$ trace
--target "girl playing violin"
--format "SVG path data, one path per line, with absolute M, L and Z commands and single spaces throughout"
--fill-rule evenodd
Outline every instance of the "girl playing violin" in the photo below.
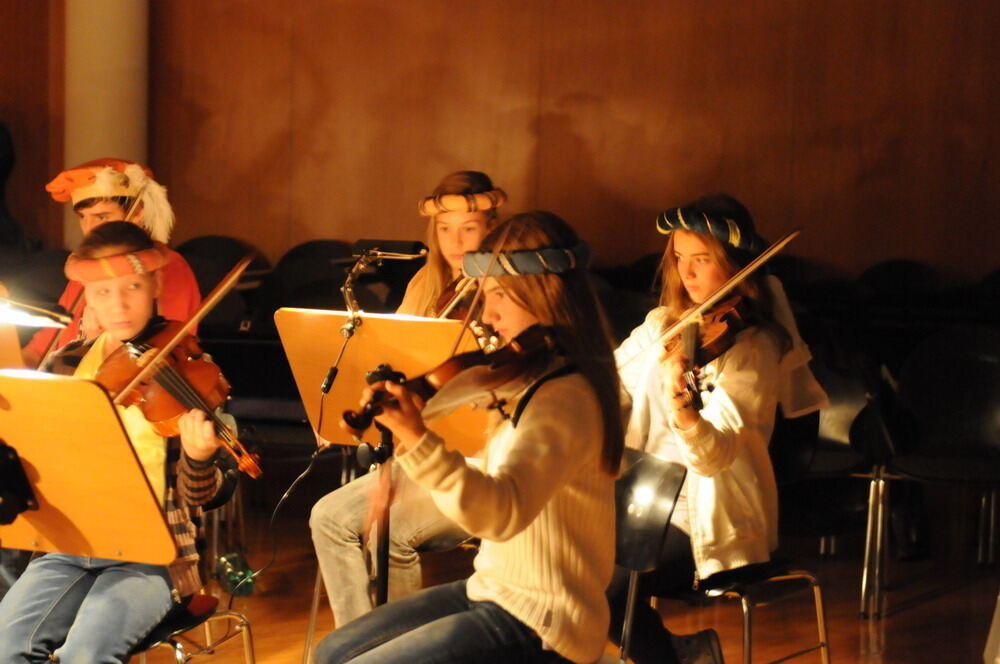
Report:
M 477 250 L 482 239 L 497 224 L 497 211 L 507 200 L 506 192 L 495 187 L 487 174 L 476 171 L 456 171 L 444 177 L 430 195 L 419 202 L 418 211 L 423 216 L 429 217 L 426 235 L 429 250 L 426 264 L 411 279 L 397 313 L 437 317 L 448 304 L 462 278 L 462 261 L 464 253 Z
M 477 250 L 481 240 L 496 224 L 498 207 L 506 201 L 506 193 L 494 187 L 488 175 L 475 171 L 457 171 L 446 176 L 429 196 L 421 200 L 418 207 L 422 215 L 429 216 L 427 239 L 430 249 L 426 264 L 411 280 L 397 313 L 436 317 L 450 304 L 461 278 L 462 258 L 465 252 Z M 337 626 L 343 625 L 372 609 L 369 566 L 366 561 L 370 506 L 377 474 L 371 473 L 355 480 L 320 499 L 312 509 L 310 526 L 317 557 Z M 428 493 L 408 480 L 393 466 L 392 473 L 395 497 L 391 510 L 389 584 L 390 599 L 401 598 L 418 590 L 422 584 L 422 574 L 417 546 L 432 539 L 443 548 L 455 547 L 469 535 L 436 508 Z M 451 308 L 450 316 L 464 315 L 464 307 Z
M 167 567 L 50 553 L 34 560 L 0 603 L 0 662 L 42 662 L 52 660 L 68 663 L 126 662 L 130 650 L 160 621 L 177 600 L 200 589 L 192 516 L 217 493 L 221 475 L 212 463 L 219 443 L 203 412 L 191 411 L 181 417 L 179 438 L 166 439 L 156 434 L 137 407 L 119 408 L 119 414 L 151 486 L 163 508 L 177 544 L 178 558 Z M 125 341 L 142 334 L 153 318 L 162 284 L 161 270 L 168 258 L 165 246 L 154 242 L 140 226 L 126 222 L 108 222 L 93 229 L 67 263 L 67 277 L 82 284 L 87 300 L 104 332 L 90 343 L 72 345 L 58 355 L 53 369 L 82 378 L 93 378 L 104 360 Z
M 661 264 L 662 290 L 660 304 L 615 352 L 624 391 L 632 401 L 626 436 L 627 445 L 685 465 L 689 471 L 671 521 L 659 568 L 642 576 L 631 644 L 635 662 L 722 664 L 722 656 L 714 629 L 686 637 L 672 637 L 647 601 L 651 595 L 665 594 L 727 570 L 766 561 L 777 546 L 777 492 L 768 447 L 779 402 L 786 417 L 797 417 L 825 406 L 827 398 L 808 369 L 809 353 L 800 338 L 780 282 L 758 271 L 732 291 L 741 298 L 733 313 L 731 346 L 700 369 L 702 410 L 693 408 L 694 396 L 682 376 L 695 361 L 677 350 L 667 355 L 659 336 L 693 306 L 702 303 L 765 247 L 746 208 L 730 195 L 712 195 L 662 213 L 657 220 L 658 231 L 669 236 Z M 627 571 L 618 569 L 608 592 L 612 612 L 611 639 L 620 639 L 627 589 Z
M 516 662 L 595 661 L 603 649 L 608 616 L 603 594 L 614 562 L 614 484 L 622 448 L 618 387 L 609 342 L 585 269 L 589 251 L 567 224 L 549 212 L 522 213 L 497 227 L 482 243 L 483 252 L 465 255 L 465 275 L 481 278 L 485 301 L 482 317 L 507 340 L 524 338 L 541 326 L 547 341 L 500 381 L 498 371 L 482 366 L 462 372 L 425 405 L 429 414 L 437 402 L 503 401 L 503 409 L 495 409 L 482 469 L 472 466 L 424 424 L 420 399 L 399 384 L 375 384 L 372 389 L 387 391 L 394 399 L 377 419 L 397 436 L 396 461 L 410 479 L 429 492 L 440 511 L 483 541 L 470 579 L 431 588 L 382 606 L 328 635 L 316 651 L 317 662 Z

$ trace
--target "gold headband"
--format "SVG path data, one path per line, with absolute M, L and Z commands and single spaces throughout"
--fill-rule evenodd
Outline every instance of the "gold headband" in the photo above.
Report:
M 423 198 L 418 204 L 418 212 L 423 216 L 432 216 L 447 212 L 483 212 L 498 208 L 507 201 L 507 195 L 502 189 L 496 188 L 490 191 L 472 194 L 445 194 Z

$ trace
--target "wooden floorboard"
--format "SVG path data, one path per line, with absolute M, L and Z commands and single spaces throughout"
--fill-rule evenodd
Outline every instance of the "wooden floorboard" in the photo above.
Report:
M 1000 571 L 968 563 L 946 563 L 936 559 L 892 564 L 886 618 L 876 621 L 859 620 L 860 547 L 856 541 L 838 557 L 822 558 L 812 553 L 816 541 L 802 539 L 782 544 L 791 550 L 797 564 L 818 574 L 824 591 L 833 662 L 837 664 L 894 664 L 980 663 L 1000 583 Z M 274 564 L 259 577 L 252 596 L 234 598 L 233 608 L 246 614 L 252 624 L 257 660 L 261 664 L 284 664 L 301 661 L 316 566 L 303 509 L 280 520 L 276 531 L 277 550 Z M 811 598 L 805 594 L 798 598 L 756 611 L 754 630 L 754 662 L 771 661 L 790 651 L 807 646 L 815 634 Z M 721 602 L 696 608 L 671 600 L 659 604 L 666 623 L 675 632 L 688 633 L 711 627 L 719 632 L 728 664 L 742 662 L 740 610 L 737 603 Z M 464 574 L 470 559 L 467 555 L 432 554 L 424 565 L 427 582 L 441 582 Z M 248 517 L 249 559 L 253 566 L 263 565 L 270 556 L 265 516 L 251 512 Z M 222 664 L 242 661 L 238 641 L 231 641 L 206 660 Z M 332 629 L 332 619 L 324 598 L 319 615 L 318 633 L 321 637 Z M 166 650 L 150 653 L 149 662 L 172 662 Z M 793 661 L 820 662 L 819 654 L 813 653 Z

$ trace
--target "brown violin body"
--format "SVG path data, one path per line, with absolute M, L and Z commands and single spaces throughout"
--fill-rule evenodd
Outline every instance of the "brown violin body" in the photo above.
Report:
M 109 391 L 117 404 L 125 406 L 137 405 L 158 435 L 170 437 L 179 435 L 179 418 L 191 409 L 200 409 L 207 413 L 223 446 L 237 461 L 240 469 L 256 479 L 262 473 L 254 455 L 250 454 L 214 412 L 228 398 L 230 386 L 216 364 L 210 361 L 193 336 L 188 335 L 173 347 L 168 356 L 158 360 L 159 366 L 127 393 L 121 394 L 158 351 L 176 336 L 183 324 L 172 321 L 160 321 L 153 324 L 138 338 L 125 343 L 108 356 L 100 368 L 95 379 Z
M 736 335 L 748 326 L 740 310 L 742 299 L 739 295 L 719 304 L 704 314 L 699 322 L 693 322 L 685 326 L 679 335 L 672 337 L 665 345 L 665 358 L 684 356 L 688 361 L 688 366 L 683 376 L 691 397 L 691 406 L 696 410 L 700 410 L 703 406 L 700 395 L 701 389 L 698 380 L 699 371 L 706 365 L 727 351 L 734 344 Z
M 491 369 L 485 377 L 485 383 L 476 386 L 487 392 L 500 386 L 517 376 L 542 353 L 551 352 L 556 346 L 550 329 L 534 324 L 500 349 L 490 353 L 480 350 L 455 355 L 425 374 L 406 380 L 404 376 L 387 365 L 381 365 L 374 371 L 367 374 L 366 379 L 369 384 L 386 379 L 400 383 L 426 401 L 460 373 L 477 366 L 487 366 Z M 360 411 L 344 411 L 343 420 L 352 435 L 358 436 L 371 425 L 373 418 L 382 412 L 382 404 L 391 403 L 387 392 L 377 392 L 374 398 L 363 406 Z

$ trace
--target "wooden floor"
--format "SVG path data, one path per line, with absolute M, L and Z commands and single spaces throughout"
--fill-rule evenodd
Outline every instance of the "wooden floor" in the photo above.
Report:
M 865 622 L 858 618 L 860 566 L 859 542 L 841 543 L 847 554 L 833 558 L 821 558 L 813 553 L 815 540 L 796 540 L 782 547 L 791 549 L 799 566 L 819 574 L 825 594 L 832 659 L 836 664 L 875 663 L 942 664 L 980 662 L 1000 584 L 998 569 L 981 569 L 971 564 L 950 564 L 931 561 L 892 563 L 887 619 Z M 257 660 L 261 664 L 285 664 L 301 661 L 316 566 L 309 537 L 305 509 L 279 520 L 277 531 L 278 547 L 274 564 L 260 576 L 252 597 L 236 597 L 233 607 L 247 615 L 252 624 Z M 754 662 L 772 661 L 795 649 L 806 646 L 815 633 L 810 600 L 805 596 L 756 612 Z M 742 662 L 740 610 L 736 603 L 719 603 L 706 607 L 690 607 L 674 601 L 660 605 L 666 624 L 675 632 L 688 633 L 711 627 L 719 631 L 728 664 Z M 425 576 L 429 582 L 440 582 L 460 575 L 469 561 L 460 554 L 431 554 L 425 565 Z M 264 564 L 271 554 L 266 534 L 266 516 L 249 512 L 247 538 L 251 547 L 249 558 L 254 568 Z M 238 639 L 225 644 L 209 661 L 224 663 L 241 661 Z M 324 598 L 320 613 L 318 633 L 321 637 L 332 628 L 332 619 Z M 172 662 L 164 649 L 150 655 L 149 662 Z M 820 662 L 818 654 L 813 653 L 794 661 Z

